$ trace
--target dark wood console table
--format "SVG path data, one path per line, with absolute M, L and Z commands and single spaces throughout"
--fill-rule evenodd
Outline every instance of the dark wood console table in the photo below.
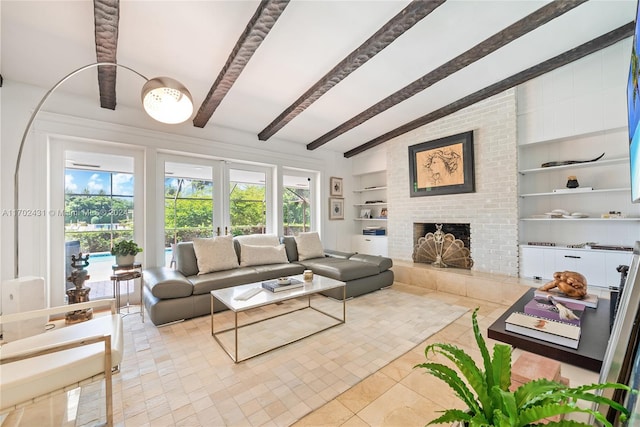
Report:
M 581 334 L 578 349 L 573 349 L 505 330 L 505 320 L 513 312 L 523 312 L 525 304 L 533 298 L 534 288 L 528 291 L 488 328 L 488 337 L 495 340 L 510 344 L 514 347 L 596 372 L 600 371 L 610 335 L 609 321 L 610 303 L 609 299 L 600 298 L 597 309 L 587 308 L 581 321 Z

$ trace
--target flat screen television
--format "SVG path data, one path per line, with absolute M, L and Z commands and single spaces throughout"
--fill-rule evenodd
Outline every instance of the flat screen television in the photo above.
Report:
M 637 6 L 634 35 L 630 63 L 627 91 L 628 120 L 629 136 L 630 171 L 631 185 L 631 199 L 632 203 L 640 203 L 640 126 L 638 126 L 640 121 L 640 61 L 638 57 L 640 38 L 640 21 L 638 18 L 639 11 Z

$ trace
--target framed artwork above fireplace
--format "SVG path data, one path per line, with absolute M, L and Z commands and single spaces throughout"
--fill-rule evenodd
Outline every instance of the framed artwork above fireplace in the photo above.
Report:
M 410 197 L 416 197 L 475 192 L 474 172 L 473 130 L 467 132 L 409 146 Z

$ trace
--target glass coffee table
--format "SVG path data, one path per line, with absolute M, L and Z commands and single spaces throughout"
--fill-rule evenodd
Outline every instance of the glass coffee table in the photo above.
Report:
M 304 286 L 284 291 L 274 292 L 262 288 L 262 281 L 238 286 L 211 291 L 211 334 L 223 349 L 235 363 L 249 359 L 308 337 L 346 322 L 346 286 L 344 282 L 315 274 L 311 282 L 304 282 Z M 312 310 L 337 321 L 312 332 L 291 339 L 262 351 L 239 358 L 238 353 L 238 331 L 243 328 L 275 318 L 303 310 Z M 302 307 L 240 325 L 238 323 L 238 315 L 246 311 L 303 297 L 306 297 L 306 304 Z M 343 291 L 342 310 L 342 319 L 311 305 L 311 297 L 324 291 L 341 287 Z M 215 298 L 223 303 L 227 308 L 233 312 L 233 327 L 216 331 L 214 319 L 214 304 Z M 220 339 L 220 335 L 233 330 L 234 340 L 233 351 Z M 263 289 L 258 293 L 246 300 L 236 299 L 249 290 L 257 288 Z M 303 281 L 302 274 L 290 278 Z

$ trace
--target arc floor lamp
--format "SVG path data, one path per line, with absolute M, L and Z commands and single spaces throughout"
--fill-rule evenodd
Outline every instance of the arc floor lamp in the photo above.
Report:
M 76 69 L 59 80 L 52 88 L 48 90 L 37 105 L 30 117 L 22 137 L 17 156 L 14 178 L 14 227 L 14 248 L 15 252 L 14 267 L 14 277 L 19 278 L 19 239 L 18 235 L 19 223 L 19 216 L 17 212 L 19 205 L 19 172 L 23 149 L 35 118 L 50 95 L 64 83 L 72 77 L 88 69 L 104 66 L 114 66 L 126 69 L 143 78 L 147 82 L 142 86 L 141 97 L 143 108 L 148 115 L 159 122 L 170 124 L 179 124 L 190 118 L 193 112 L 193 101 L 190 93 L 180 82 L 168 77 L 158 77 L 150 79 L 133 69 L 127 66 L 112 62 L 96 62 Z

